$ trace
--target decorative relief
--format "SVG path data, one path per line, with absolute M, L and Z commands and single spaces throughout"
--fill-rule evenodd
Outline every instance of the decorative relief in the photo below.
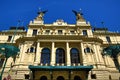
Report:
M 64 20 L 60 19 L 57 19 L 59 20 L 55 20 L 57 21 L 52 24 L 55 25 L 67 25 L 66 21 L 65 23 Z

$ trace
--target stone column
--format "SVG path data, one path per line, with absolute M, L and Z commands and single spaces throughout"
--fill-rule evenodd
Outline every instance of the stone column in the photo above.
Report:
M 54 46 L 55 48 L 55 44 L 56 43 L 52 42 L 52 46 L 51 55 L 51 65 L 54 66 L 55 64 L 55 60 L 56 56 L 55 54 L 55 50 Z
M 37 45 L 35 58 L 35 65 L 39 64 L 40 62 L 40 54 L 41 56 L 40 51 L 40 42 L 37 42 Z
M 26 48 L 27 44 L 25 42 L 23 45 L 23 50 L 21 51 L 23 51 L 20 55 L 20 62 L 24 62 L 24 58 L 26 53 L 25 53 L 27 50 L 26 51 L 27 47 Z
M 81 42 L 80 44 L 82 57 L 83 65 L 86 66 L 87 64 L 85 55 L 84 50 L 83 43 Z
M 100 60 L 100 64 L 104 64 L 103 58 L 101 53 L 100 50 L 100 46 L 98 45 L 96 45 L 97 50 L 99 59 Z
M 108 66 L 109 65 L 107 57 L 107 55 L 104 56 L 105 61 L 105 65 Z
M 67 41 L 66 43 L 66 53 L 67 53 L 66 57 L 67 61 L 66 59 L 67 62 L 67 66 L 70 66 L 71 65 L 71 61 L 70 58 L 71 60 L 70 55 L 69 43 Z
M 98 53 L 96 48 L 97 48 L 95 44 L 93 44 L 94 51 L 95 57 L 95 63 L 98 64 L 99 64 L 99 58 Z

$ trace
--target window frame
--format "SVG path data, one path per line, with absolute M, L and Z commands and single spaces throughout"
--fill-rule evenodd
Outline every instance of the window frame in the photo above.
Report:
M 63 34 L 63 30 L 58 30 L 58 34 Z
M 71 48 L 70 53 L 71 59 L 71 63 L 76 63 L 76 64 L 80 63 L 80 57 L 79 50 L 76 48 Z M 76 52 L 77 52 L 77 53 L 76 54 Z
M 51 50 L 48 48 L 43 48 L 41 54 L 41 59 L 40 60 L 42 64 L 50 64 L 51 58 Z M 46 50 L 47 50 L 47 51 L 46 52 Z
M 38 30 L 37 29 L 33 29 L 33 33 L 32 34 L 33 36 L 37 35 Z
M 87 30 L 82 30 L 82 32 L 84 36 L 88 36 Z
M 11 41 L 13 36 L 8 36 L 7 42 L 10 42 Z
M 64 63 L 65 65 L 65 50 L 62 48 L 57 48 L 56 51 L 56 64 L 63 64 Z

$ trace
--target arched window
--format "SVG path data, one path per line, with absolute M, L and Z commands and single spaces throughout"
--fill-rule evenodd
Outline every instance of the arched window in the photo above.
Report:
M 65 80 L 64 77 L 60 76 L 59 77 L 58 75 L 57 80 Z
M 31 47 L 30 49 L 30 53 L 34 52 L 34 47 Z
M 79 76 L 75 76 L 74 79 L 75 80 L 82 80 Z
M 92 49 L 91 49 L 88 47 L 84 49 L 84 50 L 85 53 L 89 53 L 93 52 Z
M 64 49 L 60 48 L 59 47 L 56 51 L 56 63 L 65 63 L 65 53 Z
M 44 48 L 42 49 L 41 58 L 41 63 L 46 64 L 46 63 L 50 64 L 50 49 L 46 48 Z
M 71 57 L 71 63 L 80 63 L 80 58 L 78 49 L 74 48 L 73 47 L 70 51 Z
M 43 76 L 39 79 L 42 80 L 47 80 L 47 77 L 45 76 Z

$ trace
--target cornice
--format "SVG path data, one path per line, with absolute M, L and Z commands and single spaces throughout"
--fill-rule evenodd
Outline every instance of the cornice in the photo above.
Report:
M 40 40 L 45 41 L 45 40 L 52 41 L 54 40 L 59 41 L 77 41 L 90 42 L 94 42 L 92 41 L 97 42 L 102 44 L 103 42 L 101 39 L 94 37 L 80 36 L 75 35 L 77 36 L 74 35 L 38 35 L 34 37 L 25 37 L 17 39 L 16 42 L 19 43 L 26 41 L 36 41 Z

